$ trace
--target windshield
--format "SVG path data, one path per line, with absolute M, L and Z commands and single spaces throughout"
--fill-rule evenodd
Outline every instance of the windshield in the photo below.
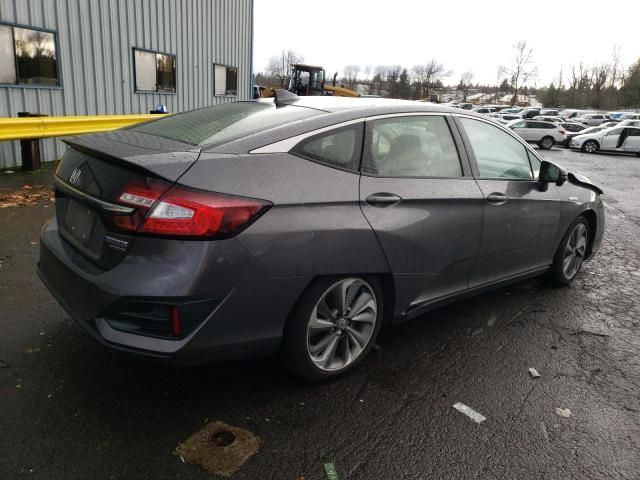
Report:
M 233 102 L 204 108 L 169 116 L 133 127 L 132 130 L 174 140 L 193 145 L 204 145 L 229 141 L 292 122 L 321 114 L 322 111 L 289 105 L 277 107 L 273 103 L 251 102 Z

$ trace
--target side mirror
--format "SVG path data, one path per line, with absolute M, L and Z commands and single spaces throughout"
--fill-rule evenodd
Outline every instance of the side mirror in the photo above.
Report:
M 547 161 L 542 161 L 541 163 L 539 175 L 539 181 L 544 184 L 551 183 L 555 183 L 558 187 L 565 183 L 568 177 L 568 172 L 562 168 L 555 164 Z

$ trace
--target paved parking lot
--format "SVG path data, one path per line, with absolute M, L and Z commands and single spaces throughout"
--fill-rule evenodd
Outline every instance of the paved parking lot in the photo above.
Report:
M 328 384 L 310 385 L 293 379 L 273 360 L 182 368 L 170 367 L 104 350 L 75 326 L 42 285 L 35 274 L 38 228 L 53 212 L 46 194 L 35 199 L 34 204 L 0 209 L 0 478 L 59 479 L 212 478 L 198 466 L 183 463 L 174 452 L 177 445 L 208 422 L 218 420 L 249 430 L 262 439 L 259 451 L 232 477 L 251 479 L 322 479 L 324 463 L 333 462 L 341 479 L 456 479 L 460 478 L 551 479 L 640 479 L 640 243 L 640 158 L 626 156 L 590 155 L 555 149 L 542 154 L 590 177 L 604 186 L 608 226 L 600 254 L 587 264 L 571 288 L 551 289 L 540 278 L 448 306 L 380 335 L 380 347 L 356 373 Z M 51 174 L 0 176 L 0 190 L 51 183 Z M 478 424 L 451 407 L 459 401 L 488 418 Z M 527 371 L 532 366 L 542 375 L 535 380 Z

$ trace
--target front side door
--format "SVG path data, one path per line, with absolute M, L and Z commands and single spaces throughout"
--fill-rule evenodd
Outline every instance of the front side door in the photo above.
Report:
M 537 181 L 540 162 L 524 144 L 508 133 L 483 120 L 461 117 L 456 118 L 466 143 L 472 168 L 485 198 L 483 235 L 478 258 L 470 276 L 470 287 L 477 287 L 536 270 L 550 264 L 556 248 L 555 241 L 561 211 L 557 206 L 559 196 L 556 186 L 552 184 L 543 190 Z
M 396 115 L 383 118 L 368 120 L 360 188 L 360 195 L 362 211 L 375 232 L 385 254 L 396 284 L 396 306 L 402 312 L 410 305 L 424 304 L 467 288 L 469 274 L 479 248 L 482 230 L 482 211 L 483 195 L 473 178 L 465 155 L 458 152 L 448 118 L 444 115 Z
M 629 152 L 640 153 L 640 129 L 636 128 L 627 128 L 627 135 L 623 145 L 624 151 Z
M 621 146 L 619 145 L 620 135 L 624 133 L 625 128 L 616 128 L 604 134 L 602 141 L 601 149 L 614 151 L 617 150 L 621 150 Z

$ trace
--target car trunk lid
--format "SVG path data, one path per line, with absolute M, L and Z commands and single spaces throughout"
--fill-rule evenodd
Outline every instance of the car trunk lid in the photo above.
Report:
M 71 246 L 95 264 L 104 269 L 114 268 L 125 256 L 135 238 L 121 226 L 126 225 L 132 232 L 143 216 L 136 207 L 122 202 L 120 198 L 126 186 L 131 184 L 150 185 L 160 192 L 168 190 L 175 182 L 198 158 L 200 151 L 189 145 L 127 130 L 122 130 L 88 137 L 74 137 L 64 140 L 69 146 L 58 167 L 56 174 L 56 213 L 60 234 Z

